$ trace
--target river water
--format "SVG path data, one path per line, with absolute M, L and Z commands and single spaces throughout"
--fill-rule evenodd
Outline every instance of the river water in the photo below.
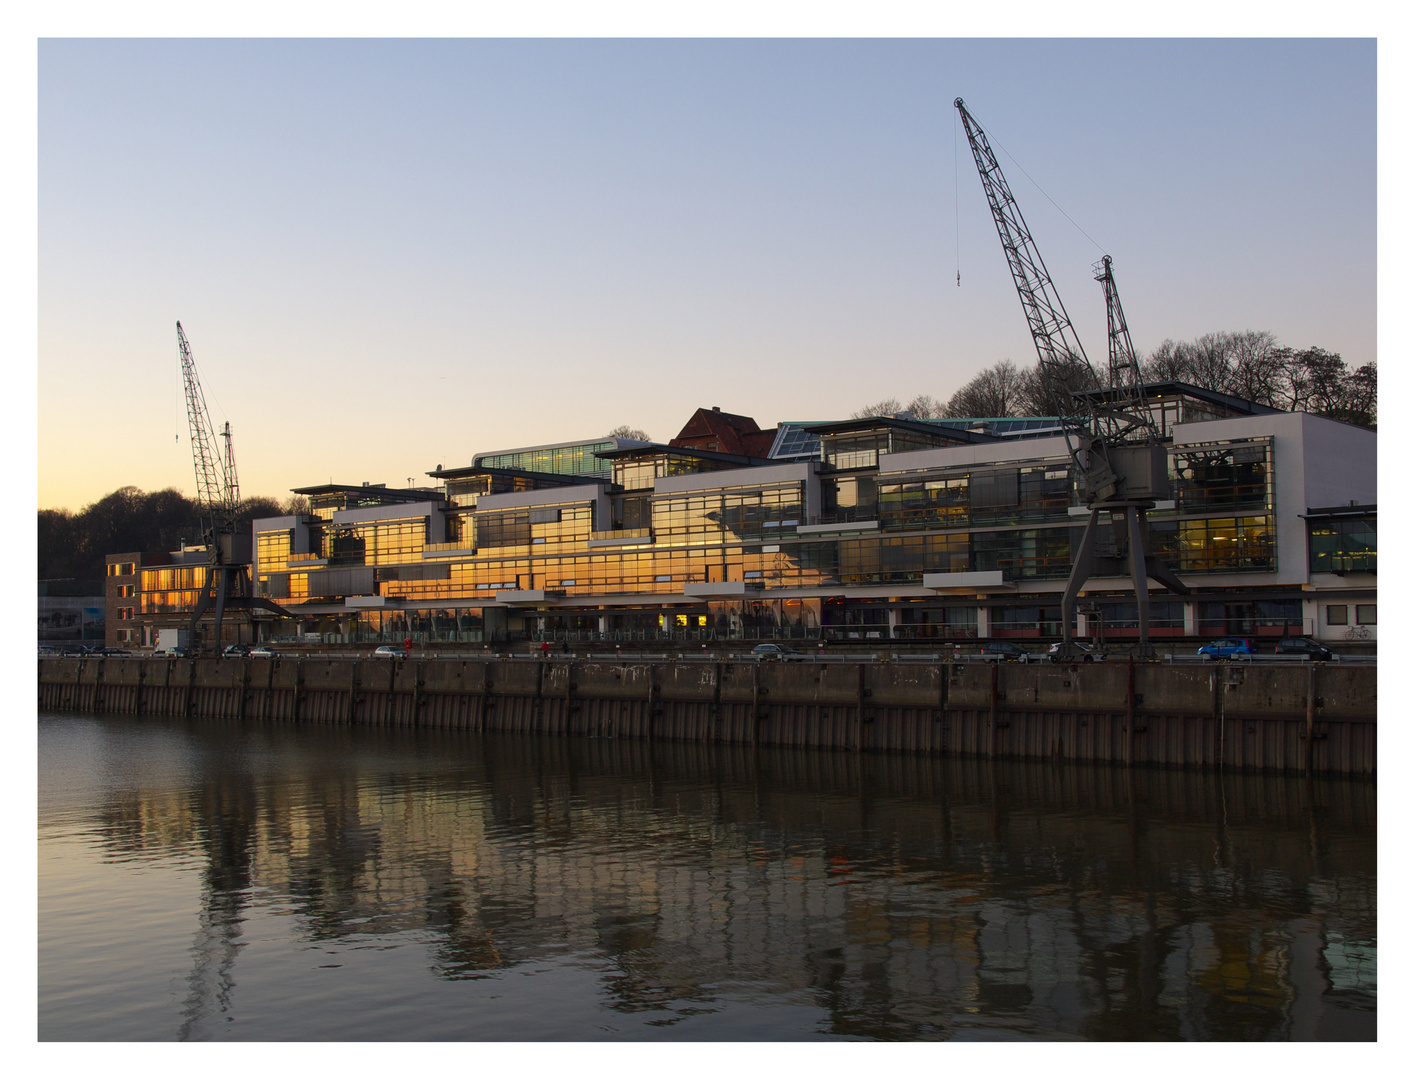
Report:
M 1376 1036 L 1376 787 L 1368 783 L 714 746 L 44 713 L 39 716 L 38 1033 L 40 1040 L 1370 1040 Z

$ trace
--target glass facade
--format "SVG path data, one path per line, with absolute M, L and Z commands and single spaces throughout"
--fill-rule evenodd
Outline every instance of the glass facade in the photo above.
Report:
M 207 582 L 208 567 L 204 564 L 187 566 L 168 566 L 150 569 L 145 568 L 139 571 L 140 599 L 139 608 L 142 614 L 188 613 L 195 609 Z
M 1177 450 L 1171 454 L 1171 478 L 1179 514 L 1271 510 L 1273 505 L 1271 447 L 1267 441 L 1221 444 Z
M 497 454 L 478 455 L 474 460 L 474 466 L 485 468 L 578 475 L 608 475 L 609 470 L 605 462 L 595 456 L 597 452 L 613 450 L 617 444 L 611 438 L 583 443 L 536 448 Z
M 1155 521 L 1150 524 L 1153 550 L 1171 569 L 1184 574 L 1221 573 L 1274 570 L 1277 566 L 1276 542 L 1272 516 L 1203 518 L 1178 521 Z
M 1308 525 L 1310 569 L 1312 573 L 1376 573 L 1376 514 L 1372 514 L 1359 517 L 1325 520 L 1311 520 Z

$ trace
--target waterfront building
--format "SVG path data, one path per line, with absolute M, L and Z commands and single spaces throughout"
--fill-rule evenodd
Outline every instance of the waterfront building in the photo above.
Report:
M 433 469 L 427 488 L 327 485 L 293 490 L 310 498 L 311 511 L 252 523 L 254 596 L 288 614 L 267 629 L 287 639 L 456 641 L 762 638 L 954 643 L 979 638 L 1055 640 L 1060 636 L 1061 595 L 1085 518 L 1056 418 L 920 421 L 904 416 L 787 424 L 762 432 L 751 417 L 701 408 L 668 444 L 602 439 L 477 454 L 470 466 Z M 1374 640 L 1376 629 L 1376 439 L 1371 431 L 1304 413 L 1288 413 L 1176 383 L 1147 386 L 1148 404 L 1167 441 L 1173 496 L 1148 516 L 1154 548 L 1192 590 L 1186 598 L 1155 590 L 1150 622 L 1154 639 L 1305 634 L 1328 641 Z M 1098 578 L 1082 594 L 1079 633 L 1123 641 L 1137 634 L 1137 615 L 1128 580 Z M 148 612 L 149 581 L 143 571 L 140 609 Z

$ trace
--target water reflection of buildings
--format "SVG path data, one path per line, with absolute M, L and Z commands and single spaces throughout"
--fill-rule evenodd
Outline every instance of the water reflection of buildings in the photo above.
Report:
M 414 933 L 429 941 L 434 969 L 446 979 L 474 978 L 547 957 L 592 957 L 610 1008 L 661 1013 L 664 1024 L 729 997 L 824 1007 L 831 1033 L 886 1038 L 948 1037 L 979 1031 L 1102 1039 L 1371 1037 L 1374 1033 L 1374 793 L 1367 785 L 972 762 L 780 752 L 754 754 L 741 748 L 567 743 L 457 735 L 329 732 L 328 740 L 357 747 L 356 756 L 322 752 L 307 732 L 303 757 L 267 768 L 261 747 L 244 762 L 251 775 L 218 795 L 200 791 L 178 817 L 193 823 L 213 861 L 249 864 L 208 875 L 210 955 L 194 950 L 194 971 L 212 980 L 230 960 L 220 933 L 240 924 L 231 897 L 255 890 L 283 898 L 314 940 L 344 942 Z M 138 840 L 146 822 L 167 814 L 118 811 Z

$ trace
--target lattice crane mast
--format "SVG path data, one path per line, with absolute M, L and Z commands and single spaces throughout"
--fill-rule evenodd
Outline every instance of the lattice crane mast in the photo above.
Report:
M 1137 601 L 1141 654 L 1149 654 L 1148 576 L 1181 595 L 1189 591 L 1175 575 L 1148 551 L 1145 512 L 1170 495 L 1166 451 L 1146 406 L 1137 364 L 1107 255 L 1098 266 L 1097 279 L 1105 288 L 1108 315 L 1110 387 L 1103 393 L 1077 394 L 1095 388 L 1099 383 L 982 128 L 958 98 L 953 102 L 961 118 L 1006 258 L 1036 347 L 1044 391 L 1061 423 L 1080 494 L 1090 517 L 1074 557 L 1063 600 L 1063 656 L 1074 654 L 1072 643 L 1077 596 L 1091 576 L 1130 573 Z M 1116 556 L 1098 550 L 1102 513 L 1114 530 Z
M 214 606 L 215 616 L 215 643 L 219 648 L 223 614 L 233 581 L 239 587 L 244 581 L 245 567 L 235 559 L 235 535 L 240 499 L 230 424 L 226 422 L 221 437 L 225 448 L 219 446 L 209 415 L 190 346 L 181 325 L 177 322 L 179 357 L 184 384 L 190 435 L 199 500 L 203 511 L 203 538 L 208 562 L 206 580 L 190 624 L 194 639 L 202 616 Z

